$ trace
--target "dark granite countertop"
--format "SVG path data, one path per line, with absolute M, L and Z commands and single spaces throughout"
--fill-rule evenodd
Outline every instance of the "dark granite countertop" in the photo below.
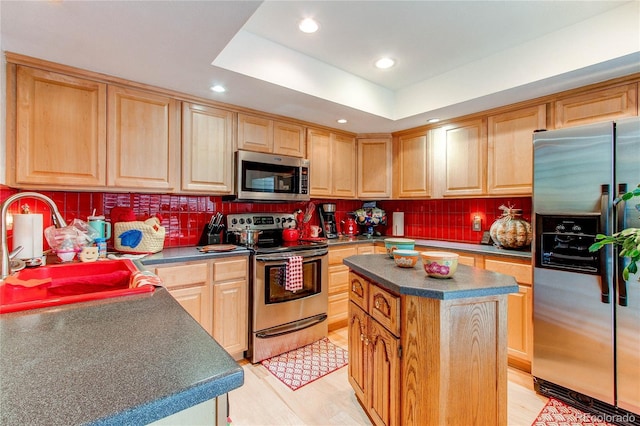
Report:
M 349 256 L 342 262 L 356 272 L 373 281 L 391 292 L 402 295 L 410 295 L 443 300 L 447 299 L 470 298 L 518 292 L 518 286 L 514 277 L 494 272 L 459 264 L 453 277 L 448 279 L 441 279 L 429 277 L 424 271 L 421 259 L 414 268 L 401 268 L 395 265 L 394 261 L 385 254 Z
M 205 330 L 191 318 L 164 288 L 157 288 L 154 293 L 138 296 L 128 296 L 100 301 L 0 315 L 0 424 L 12 425 L 97 424 L 146 424 L 221 395 L 241 386 L 244 381 L 243 370 Z
M 488 255 L 509 258 L 514 258 L 530 260 L 532 256 L 531 250 L 513 250 L 500 248 L 492 245 L 486 245 L 454 242 L 435 240 L 431 240 L 409 237 L 375 236 L 369 238 L 365 236 L 357 236 L 355 237 L 343 237 L 328 240 L 329 247 L 350 244 L 357 244 L 376 243 L 384 244 L 384 239 L 389 238 L 405 238 L 414 239 L 417 247 L 427 247 L 445 249 L 482 255 Z

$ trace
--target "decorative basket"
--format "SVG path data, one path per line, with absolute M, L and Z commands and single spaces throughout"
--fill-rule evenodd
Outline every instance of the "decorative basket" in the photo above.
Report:
M 160 225 L 160 220 L 155 216 L 144 221 L 118 222 L 114 224 L 114 247 L 118 252 L 141 254 L 149 254 L 156 253 L 162 250 L 164 245 L 165 232 L 165 228 Z
M 503 212 L 502 216 L 497 219 L 492 225 L 490 229 L 490 233 L 491 237 L 496 244 L 502 247 L 510 249 L 515 249 L 525 247 L 530 245 L 532 240 L 532 229 L 531 224 L 522 218 L 522 209 L 515 209 L 511 206 L 507 207 L 503 205 L 499 207 Z

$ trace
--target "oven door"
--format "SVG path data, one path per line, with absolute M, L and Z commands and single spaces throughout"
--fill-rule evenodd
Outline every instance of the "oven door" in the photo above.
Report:
M 280 253 L 260 254 L 255 255 L 255 275 L 253 297 L 253 333 L 279 326 L 279 335 L 287 331 L 280 326 L 313 317 L 326 316 L 328 305 L 328 261 L 327 248 Z M 303 288 L 294 292 L 285 289 L 283 276 L 285 272 L 289 258 L 294 255 L 302 257 L 303 283 Z M 300 322 L 294 328 L 300 328 Z

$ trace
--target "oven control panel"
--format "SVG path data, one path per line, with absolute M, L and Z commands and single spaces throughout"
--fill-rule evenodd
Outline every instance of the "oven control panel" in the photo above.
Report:
M 296 228 L 296 222 L 293 214 L 283 213 L 243 213 L 241 214 L 231 214 L 227 215 L 227 229 L 230 231 L 238 231 L 246 229 L 257 230 L 275 230 L 289 228 Z

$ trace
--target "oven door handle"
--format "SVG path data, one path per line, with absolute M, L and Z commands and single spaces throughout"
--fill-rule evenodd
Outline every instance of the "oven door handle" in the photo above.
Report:
M 320 314 L 308 318 L 296 321 L 279 326 L 273 327 L 256 333 L 256 337 L 261 338 L 270 338 L 279 336 L 302 330 L 320 323 L 327 320 L 327 314 Z
M 307 261 L 311 258 L 319 258 L 327 254 L 329 252 L 325 249 L 320 250 L 315 250 L 311 252 L 307 251 L 303 252 L 291 252 L 287 255 L 272 255 L 274 254 L 256 255 L 256 261 L 261 262 L 288 261 L 290 257 L 299 255 L 303 257 L 303 261 Z

